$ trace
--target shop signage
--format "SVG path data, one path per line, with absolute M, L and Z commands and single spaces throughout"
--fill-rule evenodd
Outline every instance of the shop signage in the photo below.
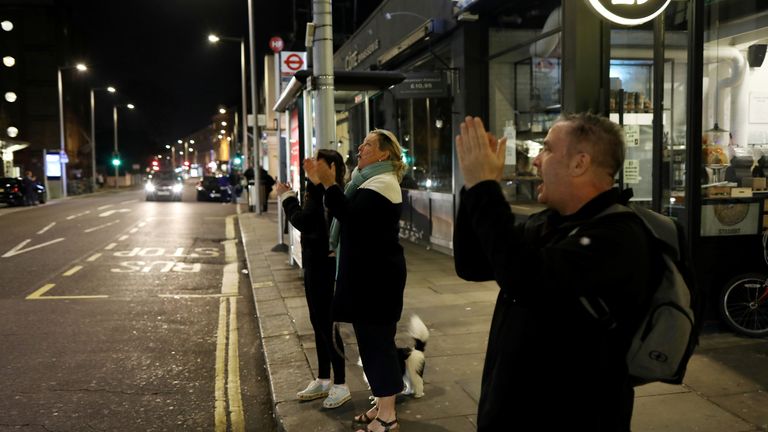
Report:
M 444 75 L 439 72 L 426 72 L 424 73 L 414 73 L 408 74 L 405 80 L 401 83 L 395 86 L 392 90 L 394 96 L 401 99 L 414 98 L 436 98 L 449 96 L 448 85 Z
M 586 0 L 589 5 L 600 15 L 606 19 L 614 23 L 627 26 L 634 26 L 642 24 L 651 20 L 663 12 L 671 0 Z
M 304 59 L 299 54 L 295 53 L 291 53 L 291 54 L 287 56 L 283 59 L 283 63 L 285 67 L 284 69 L 295 73 L 297 71 L 303 68 L 304 63 Z
M 362 62 L 373 54 L 380 46 L 380 39 L 375 39 L 367 46 L 363 49 L 359 51 L 355 50 L 347 54 L 344 59 L 345 69 L 348 71 L 353 69 Z

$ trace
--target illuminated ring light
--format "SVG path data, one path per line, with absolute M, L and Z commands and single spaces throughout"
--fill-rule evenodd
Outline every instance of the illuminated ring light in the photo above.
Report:
M 627 26 L 634 26 L 642 24 L 653 19 L 665 10 L 671 1 L 672 0 L 665 0 L 663 6 L 660 7 L 650 15 L 638 18 L 629 18 L 620 16 L 609 10 L 602 4 L 600 0 L 588 0 L 589 4 L 602 16 L 614 23 Z

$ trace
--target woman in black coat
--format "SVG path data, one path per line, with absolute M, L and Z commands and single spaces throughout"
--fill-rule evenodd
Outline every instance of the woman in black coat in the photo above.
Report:
M 343 191 L 335 181 L 338 171 L 322 162 L 306 161 L 305 168 L 310 181 L 325 186 L 325 205 L 335 219 L 331 227 L 331 245 L 336 251 L 338 264 L 336 289 L 333 301 L 333 321 L 353 323 L 365 374 L 378 403 L 375 407 L 355 418 L 355 422 L 365 425 L 367 431 L 399 431 L 395 408 L 395 396 L 403 390 L 403 383 L 395 342 L 396 325 L 401 316 L 406 275 L 405 258 L 399 240 L 399 222 L 402 204 L 402 194 L 399 184 L 405 169 L 400 144 L 391 132 L 384 130 L 373 130 L 359 147 L 358 165 L 352 174 L 350 182 Z
M 343 344 L 338 329 L 332 331 L 331 306 L 334 289 L 336 262 L 334 253 L 330 250 L 328 233 L 329 224 L 323 205 L 324 186 L 308 182 L 302 206 L 291 187 L 284 183 L 278 183 L 276 191 L 281 200 L 287 219 L 301 234 L 302 260 L 304 271 L 304 284 L 310 319 L 315 336 L 318 366 L 318 376 L 303 390 L 297 394 L 299 400 L 311 400 L 324 397 L 323 408 L 336 408 L 351 399 L 350 392 L 345 382 L 345 369 L 343 353 Z M 336 168 L 335 183 L 342 187 L 344 183 L 345 167 L 342 156 L 334 150 L 319 150 L 316 159 Z M 331 365 L 333 369 L 333 386 L 330 379 Z

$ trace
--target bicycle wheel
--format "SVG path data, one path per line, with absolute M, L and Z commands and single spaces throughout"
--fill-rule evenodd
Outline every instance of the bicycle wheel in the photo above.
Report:
M 719 303 L 721 316 L 725 323 L 736 333 L 752 337 L 759 337 L 768 335 L 768 302 L 766 302 L 766 293 L 768 289 L 768 278 L 762 274 L 745 274 L 737 277 L 728 282 L 721 294 Z

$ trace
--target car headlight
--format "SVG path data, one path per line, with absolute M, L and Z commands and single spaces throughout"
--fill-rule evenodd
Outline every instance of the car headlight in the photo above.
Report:
M 155 187 L 151 182 L 147 182 L 145 185 L 145 191 L 148 192 L 153 192 L 155 191 Z
M 172 188 L 173 192 L 179 193 L 180 192 L 181 192 L 183 187 L 182 184 L 178 183 L 176 184 L 174 184 Z

